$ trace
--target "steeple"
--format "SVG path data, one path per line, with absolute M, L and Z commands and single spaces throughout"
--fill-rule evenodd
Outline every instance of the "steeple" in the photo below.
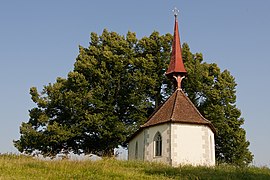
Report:
M 182 56 L 182 52 L 181 48 L 180 37 L 178 27 L 178 22 L 177 18 L 179 10 L 175 8 L 173 11 L 174 13 L 175 18 L 174 33 L 171 57 L 169 66 L 166 72 L 166 76 L 171 79 L 175 79 L 175 81 L 174 81 L 177 88 L 177 89 L 181 89 L 181 83 L 182 79 L 186 76 L 187 72 L 184 66 Z
M 126 142 L 128 143 L 128 159 L 133 160 L 137 159 L 144 161 L 156 161 L 168 164 L 174 166 L 184 165 L 207 166 L 215 166 L 215 145 L 214 136 L 216 131 L 211 122 L 202 116 L 196 107 L 181 88 L 181 80 L 188 74 L 183 63 L 177 17 L 179 11 L 174 8 L 175 23 L 171 59 L 166 74 L 167 77 L 174 81 L 176 89 L 172 95 L 162 104 L 156 109 L 144 124 L 140 126 L 139 130 L 134 133 Z

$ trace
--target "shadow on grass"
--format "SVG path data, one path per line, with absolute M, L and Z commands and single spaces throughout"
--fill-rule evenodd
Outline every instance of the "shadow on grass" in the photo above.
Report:
M 216 179 L 220 180 L 227 179 L 243 179 L 247 180 L 250 179 L 269 180 L 270 178 L 270 169 L 266 168 L 255 168 L 257 167 L 242 168 L 230 166 L 205 167 L 198 167 L 184 166 L 176 168 L 171 167 L 161 166 L 157 167 L 156 165 L 156 167 L 152 167 L 147 169 L 145 169 L 145 173 L 151 175 L 158 175 L 169 178 L 178 179 Z

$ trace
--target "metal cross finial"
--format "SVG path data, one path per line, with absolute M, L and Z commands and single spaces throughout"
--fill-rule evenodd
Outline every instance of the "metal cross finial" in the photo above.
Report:
M 177 17 L 179 12 L 179 11 L 176 7 L 172 10 L 173 12 L 175 17 Z

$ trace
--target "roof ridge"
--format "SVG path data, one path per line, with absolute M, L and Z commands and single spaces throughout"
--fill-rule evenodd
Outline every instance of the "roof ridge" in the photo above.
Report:
M 177 93 L 176 94 L 174 98 L 173 106 L 172 111 L 170 117 L 170 121 L 172 121 L 173 115 L 175 111 L 176 103 L 177 96 L 178 94 L 178 90 L 177 90 L 173 93 Z
M 180 90 L 183 94 L 184 98 L 190 103 L 193 108 L 204 121 L 210 126 L 212 126 L 210 128 L 212 129 L 215 134 L 216 132 L 216 130 L 211 121 L 205 118 L 200 112 L 197 108 L 188 97 L 188 95 L 187 97 L 181 89 Z
M 175 94 L 174 93 L 178 93 L 176 91 L 175 92 L 168 97 L 163 103 L 159 105 L 156 109 L 149 117 L 145 123 L 140 126 L 140 127 L 144 127 L 145 125 L 146 124 L 147 124 L 150 119 L 151 121 L 151 119 L 160 109 L 161 107 L 162 109 L 163 105 L 165 105 L 167 101 L 171 98 L 173 98 L 171 97 Z M 170 119 L 171 119 L 173 112 L 173 110 L 171 116 L 170 114 Z M 175 96 L 175 100 L 176 98 L 178 96 Z M 175 105 L 175 102 L 174 103 Z
M 204 117 L 202 115 L 197 108 L 193 103 L 188 97 L 189 96 L 186 96 L 182 90 L 180 90 L 183 94 L 185 99 L 187 99 L 190 104 L 191 104 L 193 108 L 200 116 L 201 117 L 206 121 L 210 123 L 212 123 Z

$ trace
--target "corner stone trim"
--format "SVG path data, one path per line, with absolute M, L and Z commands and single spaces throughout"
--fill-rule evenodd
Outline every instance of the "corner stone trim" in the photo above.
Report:
M 168 124 L 167 133 L 166 131 L 167 135 L 167 137 L 166 148 L 167 146 L 166 150 L 167 152 L 166 153 L 167 157 L 166 160 L 168 164 L 169 164 L 173 163 L 171 161 L 171 126 L 172 125 Z
M 172 143 L 171 147 L 172 145 L 172 150 L 171 159 L 173 160 L 172 165 L 177 165 L 177 162 L 174 160 L 177 158 L 178 154 L 176 150 L 177 150 L 177 145 L 178 147 L 177 140 L 178 136 L 177 135 L 177 126 L 173 126 L 172 124 L 172 142 L 170 143 Z
M 210 151 L 209 150 L 209 140 L 208 129 L 204 126 L 203 125 L 202 130 L 203 134 L 202 139 L 203 144 L 202 147 L 204 151 L 203 156 L 203 157 L 206 163 L 208 161 L 210 157 L 209 156 Z
M 149 150 L 148 145 L 149 147 L 149 137 L 150 139 L 149 131 L 147 128 L 145 131 L 145 147 L 146 153 L 145 151 L 146 157 L 145 155 L 146 159 L 147 161 L 149 158 L 150 153 Z

